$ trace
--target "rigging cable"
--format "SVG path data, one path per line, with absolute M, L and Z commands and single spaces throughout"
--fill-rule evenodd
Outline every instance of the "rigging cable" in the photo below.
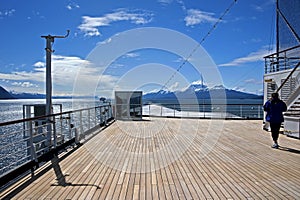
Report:
M 270 36 L 269 41 L 268 49 L 267 49 L 269 54 L 271 54 L 273 51 L 275 47 L 274 44 L 275 32 L 274 28 L 275 28 L 274 22 L 275 24 L 275 14 L 273 14 L 271 20 Z M 237 86 L 241 81 L 242 80 L 248 76 L 249 74 L 253 73 L 257 73 L 256 70 L 259 69 L 260 65 L 257 65 L 253 66 L 240 77 L 239 80 L 238 80 L 230 85 L 228 85 L 232 87 L 233 86 L 242 87 L 248 84 L 246 81 L 244 84 Z
M 188 61 L 196 51 L 201 45 L 208 37 L 216 28 L 221 21 L 222 21 L 224 16 L 229 13 L 229 12 L 234 5 L 237 1 L 238 0 L 233 0 L 233 1 L 226 9 L 223 13 L 214 24 L 206 34 L 197 45 L 191 52 L 184 60 L 181 64 L 171 76 L 168 80 L 162 87 L 160 90 L 163 90 L 170 82 L 181 69 Z
M 269 46 L 268 50 L 270 54 L 274 49 L 275 46 L 274 46 L 275 30 L 274 31 L 275 25 L 274 26 L 275 20 L 275 15 L 273 12 L 271 23 L 270 37 L 269 40 Z

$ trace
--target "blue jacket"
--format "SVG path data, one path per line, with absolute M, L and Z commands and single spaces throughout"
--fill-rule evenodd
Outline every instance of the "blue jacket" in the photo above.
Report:
M 280 123 L 284 121 L 283 113 L 281 112 L 285 112 L 287 110 L 287 106 L 286 105 L 283 101 L 278 99 L 279 100 L 269 100 L 265 103 L 263 107 L 265 112 L 267 112 L 266 117 L 266 121 L 270 122 L 271 123 Z

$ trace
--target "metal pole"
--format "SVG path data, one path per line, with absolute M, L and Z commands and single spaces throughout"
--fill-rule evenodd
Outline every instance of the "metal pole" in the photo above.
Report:
M 47 36 L 46 37 L 46 115 L 48 115 L 52 114 L 52 85 L 51 68 L 51 59 L 52 49 L 51 45 L 54 40 L 53 36 L 49 35 Z
M 277 61 L 276 67 L 276 71 L 280 70 L 279 69 L 279 52 L 280 48 L 279 37 L 279 1 L 277 0 L 276 3 L 276 54 L 277 52 L 276 57 L 276 63 Z
M 46 114 L 47 116 L 51 114 L 52 114 L 52 86 L 51 67 L 51 60 L 52 48 L 52 44 L 54 41 L 54 37 L 50 35 L 46 36 L 41 36 L 44 37 L 46 40 L 46 49 L 45 47 L 46 53 Z M 52 128 L 50 123 L 51 119 L 49 118 L 47 118 L 47 124 L 48 122 L 47 129 L 47 145 L 48 147 L 51 143 L 51 136 Z
M 52 43 L 54 42 L 54 38 L 66 38 L 69 34 L 69 30 L 67 30 L 67 34 L 64 36 L 51 36 L 53 35 L 41 36 L 41 37 L 46 39 L 46 49 L 45 47 L 46 53 L 46 115 L 51 115 L 52 113 L 52 86 L 51 67 L 51 55 L 53 51 L 52 48 Z M 49 116 L 47 119 L 48 126 L 47 124 L 47 140 L 48 144 L 46 145 L 50 145 L 51 143 L 51 134 L 52 130 L 51 123 L 51 119 Z

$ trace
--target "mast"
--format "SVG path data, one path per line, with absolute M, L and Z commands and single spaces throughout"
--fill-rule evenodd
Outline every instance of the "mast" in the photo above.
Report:
M 279 71 L 279 53 L 280 49 L 279 45 L 280 47 L 279 40 L 279 0 L 276 0 L 276 61 L 277 63 L 276 67 L 276 71 Z

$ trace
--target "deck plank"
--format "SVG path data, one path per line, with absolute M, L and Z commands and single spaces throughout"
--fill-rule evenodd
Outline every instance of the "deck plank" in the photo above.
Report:
M 11 196 L 13 189 L 17 189 L 18 183 L 0 194 L 0 198 L 9 197 L 13 199 L 145 199 L 300 199 L 299 171 L 300 161 L 300 141 L 281 135 L 279 140 L 281 148 L 272 150 L 270 133 L 263 131 L 261 121 L 225 120 L 214 121 L 210 120 L 157 118 L 150 118 L 149 120 L 139 121 L 118 121 L 99 133 L 85 144 L 59 163 L 51 163 L 61 171 L 57 171 L 52 168 L 34 181 L 24 189 Z M 65 185 L 58 181 L 58 172 L 64 177 Z M 21 184 L 30 179 L 26 177 Z M 222 126 L 222 132 L 216 131 Z

